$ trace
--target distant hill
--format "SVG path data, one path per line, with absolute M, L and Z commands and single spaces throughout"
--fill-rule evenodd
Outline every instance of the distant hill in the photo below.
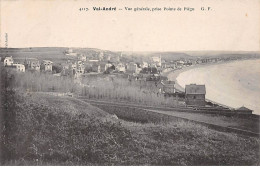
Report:
M 110 55 L 115 56 L 119 56 L 122 52 L 123 57 L 127 58 L 131 61 L 135 60 L 141 62 L 140 58 L 144 58 L 155 56 L 161 56 L 165 61 L 171 60 L 186 59 L 203 58 L 218 57 L 222 58 L 223 57 L 260 57 L 260 52 L 227 51 L 192 51 L 170 52 L 123 52 L 103 50 L 94 48 L 71 48 L 74 52 L 85 55 L 88 57 L 97 57 L 102 51 L 105 57 Z M 76 59 L 76 56 L 69 56 L 65 54 L 65 51 L 70 48 L 64 47 L 32 47 L 30 48 L 0 48 L 0 57 L 13 56 L 14 58 L 18 58 L 22 59 L 27 58 L 36 58 L 40 60 L 47 59 L 51 60 L 55 62 L 61 62 L 65 60 L 72 59 Z
M 70 48 L 61 47 L 36 47 L 34 48 L 7 48 L 9 49 L 4 48 L 0 48 L 0 57 L 5 58 L 3 57 L 9 56 L 13 56 L 13 58 L 25 59 L 26 58 L 36 58 L 40 60 L 42 60 L 46 59 L 58 62 L 62 62 L 61 61 L 70 59 L 71 60 L 76 59 L 76 56 L 70 56 L 65 54 L 66 50 Z M 102 50 L 90 48 L 71 48 L 73 51 L 74 52 L 81 54 L 84 54 L 89 57 L 94 57 L 98 55 Z M 116 54 L 110 51 L 102 51 L 105 53 L 105 57 L 108 53 L 112 54 Z
M 68 48 L 49 48 L 45 47 L 47 48 L 7 48 L 9 49 L 1 48 L 0 51 L 0 57 L 13 56 L 13 58 L 21 58 L 19 59 L 28 58 L 36 58 L 40 60 L 46 59 L 55 60 L 59 59 L 57 60 L 67 59 L 67 57 L 64 52 Z

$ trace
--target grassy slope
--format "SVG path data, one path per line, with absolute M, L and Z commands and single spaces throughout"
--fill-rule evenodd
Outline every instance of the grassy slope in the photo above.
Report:
M 260 118 L 250 118 L 237 116 L 233 116 L 229 117 L 221 115 L 216 114 L 212 114 L 194 113 L 190 113 L 186 112 L 184 113 L 182 112 L 170 111 L 152 110 L 152 111 L 174 116 L 202 122 L 218 125 L 226 127 L 233 127 L 237 128 L 251 131 L 257 133 L 259 133 Z
M 13 98 L 15 101 L 15 108 L 7 107 L 8 113 L 16 114 L 13 117 L 14 121 L 8 120 L 5 125 L 8 131 L 3 133 L 2 141 L 2 164 L 5 165 L 98 165 L 119 164 L 119 160 L 115 159 L 114 156 L 121 156 L 122 153 L 126 153 L 128 157 L 135 149 L 129 142 L 128 146 L 122 146 L 128 143 L 129 131 L 122 127 L 120 123 L 114 122 L 110 115 L 98 109 L 83 102 L 77 101 L 72 98 L 60 98 L 43 94 L 23 95 L 19 95 L 15 94 Z M 11 97 L 11 92 L 7 97 Z
M 219 132 L 212 130 L 200 125 L 179 121 L 148 123 L 137 123 L 114 119 L 107 113 L 86 103 L 73 98 L 51 96 L 44 94 L 35 94 L 29 95 L 8 93 L 9 100 L 15 101 L 15 105 L 13 109 L 7 105 L 6 110 L 9 108 L 10 112 L 15 112 L 15 123 L 11 121 L 6 122 L 9 124 L 8 133 L 1 138 L 5 144 L 1 146 L 5 153 L 2 157 L 2 164 L 7 165 L 259 165 L 259 139 L 232 134 Z
M 117 107 L 102 105 L 96 105 L 100 108 L 112 114 L 115 113 L 121 118 L 130 121 L 140 122 L 143 124 L 133 123 L 126 123 L 136 135 L 137 140 L 146 148 L 147 156 L 152 157 L 156 156 L 157 157 L 150 161 L 152 165 L 255 165 L 259 164 L 259 138 L 252 138 L 230 133 L 219 132 L 197 124 L 182 121 L 182 120 L 149 111 L 143 110 L 142 109 Z

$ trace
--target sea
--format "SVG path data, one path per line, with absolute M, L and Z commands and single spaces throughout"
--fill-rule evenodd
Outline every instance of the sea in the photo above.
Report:
M 252 113 L 260 115 L 260 60 L 256 60 L 244 60 L 222 63 L 214 64 L 190 69 L 181 73 L 177 77 L 177 82 L 181 87 L 185 88 L 185 85 L 190 84 L 206 84 L 206 98 L 215 102 L 234 108 L 238 108 L 244 106 L 254 111 Z

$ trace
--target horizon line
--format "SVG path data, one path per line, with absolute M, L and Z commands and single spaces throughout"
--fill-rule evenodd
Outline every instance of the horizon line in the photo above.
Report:
M 38 48 L 73 48 L 90 49 L 102 50 L 103 51 L 119 52 L 142 53 L 154 53 L 158 52 L 162 53 L 173 52 L 260 52 L 260 50 L 256 51 L 258 50 L 175 50 L 159 51 L 135 51 L 119 50 L 115 50 L 105 49 L 90 47 L 64 47 L 59 46 L 55 47 L 51 46 L 46 46 L 44 47 L 6 47 L 0 47 L 0 49 L 21 49 Z

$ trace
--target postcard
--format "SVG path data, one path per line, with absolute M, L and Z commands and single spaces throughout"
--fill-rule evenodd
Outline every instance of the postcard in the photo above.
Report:
M 260 0 L 64 0 L 0 0 L 0 87 L 1 91 L 0 102 L 0 164 L 4 166 L 146 166 L 259 166 L 260 120 L 260 4 Z

